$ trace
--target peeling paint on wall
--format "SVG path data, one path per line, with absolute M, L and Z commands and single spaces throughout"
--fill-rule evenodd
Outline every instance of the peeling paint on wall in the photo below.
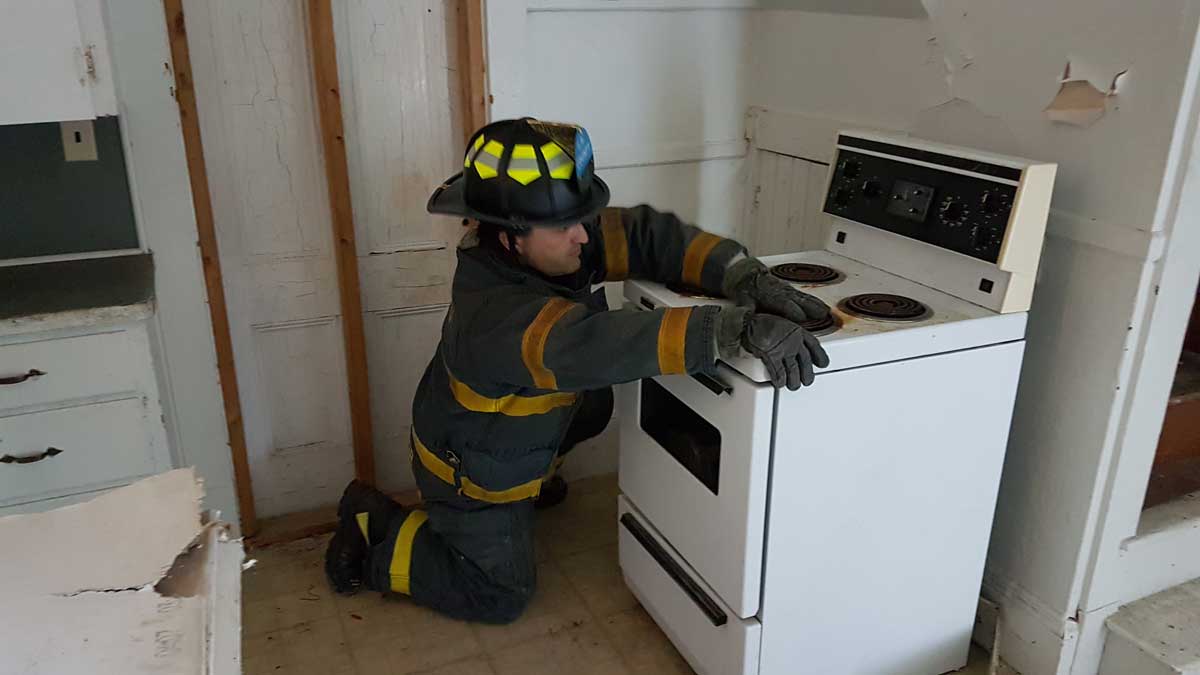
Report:
M 1046 117 L 1052 121 L 1076 126 L 1084 128 L 1089 127 L 1101 118 L 1107 110 L 1107 99 L 1116 95 L 1129 70 L 1128 68 L 1120 70 L 1110 77 L 1103 74 L 1099 68 L 1083 65 L 1069 60 L 1064 68 L 1060 81 L 1060 87 L 1055 97 L 1044 110 Z
M 1023 149 L 1015 134 L 999 116 L 986 113 L 970 101 L 960 98 L 951 98 L 943 103 L 922 110 L 908 130 L 915 136 L 940 142 L 977 148 L 1008 155 L 1024 155 Z
M 946 73 L 945 77 L 948 94 L 954 97 L 954 80 L 957 73 L 971 67 L 976 59 L 971 46 L 971 32 L 968 27 L 969 11 L 964 0 L 922 0 L 933 34 L 928 42 L 931 48 L 939 52 L 944 63 Z

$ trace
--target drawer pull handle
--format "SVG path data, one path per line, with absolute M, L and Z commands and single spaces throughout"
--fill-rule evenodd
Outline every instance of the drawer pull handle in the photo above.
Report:
M 64 451 L 58 448 L 50 447 L 41 453 L 36 455 L 18 457 L 6 454 L 0 457 L 0 463 L 9 464 L 28 464 L 35 463 L 60 454 Z
M 621 523 L 646 551 L 679 586 L 682 591 L 693 601 L 716 628 L 727 624 L 727 615 L 700 587 L 645 529 L 631 513 L 624 513 L 620 519 Z
M 22 375 L 7 377 L 0 377 L 0 386 L 13 385 L 21 384 L 29 380 L 38 378 L 47 374 L 44 372 L 36 369 L 32 369 Z

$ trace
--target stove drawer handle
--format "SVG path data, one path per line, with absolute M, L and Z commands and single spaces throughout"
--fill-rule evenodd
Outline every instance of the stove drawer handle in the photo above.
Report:
M 690 376 L 718 396 L 725 394 L 730 394 L 733 390 L 732 386 L 713 376 L 702 373 L 694 373 Z
M 644 528 L 631 513 L 624 513 L 619 521 L 678 585 L 683 592 L 690 597 L 716 628 L 727 624 L 728 616 L 720 608 Z
M 49 447 L 44 451 L 32 456 L 15 456 L 7 454 L 0 457 L 0 463 L 7 464 L 31 464 L 62 454 L 63 451 L 54 447 Z
M 46 375 L 46 373 L 37 369 L 31 369 L 26 373 L 16 376 L 0 377 L 0 386 L 5 386 L 21 384 L 29 380 L 38 378 Z

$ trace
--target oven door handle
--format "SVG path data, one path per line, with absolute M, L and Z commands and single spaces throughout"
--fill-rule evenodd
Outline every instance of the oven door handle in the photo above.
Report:
M 624 513 L 619 521 L 678 585 L 683 592 L 696 604 L 714 626 L 719 627 L 725 625 L 728 619 L 727 615 L 682 568 L 645 529 L 631 513 Z
M 718 396 L 726 394 L 730 394 L 733 390 L 732 386 L 713 376 L 697 372 L 690 376 Z

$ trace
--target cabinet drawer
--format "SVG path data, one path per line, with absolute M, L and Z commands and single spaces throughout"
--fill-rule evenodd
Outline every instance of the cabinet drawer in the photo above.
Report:
M 9 382 L 0 386 L 0 410 L 39 406 L 72 399 L 126 392 L 145 392 L 143 383 L 152 371 L 149 361 L 148 344 L 144 330 L 138 328 L 104 333 L 0 345 L 0 382 Z M 45 375 L 30 375 L 30 371 L 39 371 Z
M 0 461 L 0 483 L 0 507 L 106 487 L 169 468 L 159 462 L 162 454 L 155 446 L 155 438 L 143 399 L 141 397 L 0 418 Z

